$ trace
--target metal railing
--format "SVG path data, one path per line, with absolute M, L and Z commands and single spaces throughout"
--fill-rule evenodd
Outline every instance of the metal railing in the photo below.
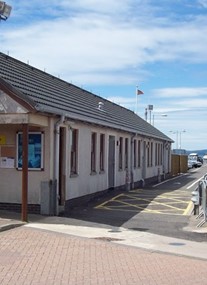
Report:
M 194 204 L 194 215 L 197 215 L 196 219 L 202 219 L 197 225 L 197 227 L 200 227 L 207 222 L 207 174 L 205 174 L 202 180 L 199 181 L 198 184 L 197 188 L 192 192 L 192 196 L 193 196 L 191 200 Z

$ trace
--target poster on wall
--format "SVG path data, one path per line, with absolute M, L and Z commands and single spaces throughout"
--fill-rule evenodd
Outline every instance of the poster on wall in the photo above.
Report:
M 28 169 L 31 170 L 42 170 L 43 168 L 43 133 L 39 132 L 29 132 L 28 139 Z M 23 137 L 21 132 L 20 131 L 17 135 L 17 168 L 20 169 L 22 168 L 22 153 Z
M 4 157 L 0 157 L 0 168 L 14 168 L 14 158 Z

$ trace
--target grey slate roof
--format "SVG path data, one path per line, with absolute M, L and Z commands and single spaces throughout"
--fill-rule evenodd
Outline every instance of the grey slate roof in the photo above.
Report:
M 12 87 L 14 92 L 25 101 L 34 107 L 37 111 L 49 113 L 57 115 L 65 115 L 66 118 L 79 120 L 104 126 L 139 134 L 166 140 L 168 141 L 172 141 L 169 137 L 164 134 L 131 111 L 94 94 L 49 74 L 2 53 L 0 53 L 0 79 L 8 83 Z M 103 110 L 98 110 L 98 103 L 103 101 L 104 105 Z

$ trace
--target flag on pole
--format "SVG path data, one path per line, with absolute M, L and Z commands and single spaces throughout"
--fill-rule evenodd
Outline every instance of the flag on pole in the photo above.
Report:
M 143 95 L 144 93 L 144 92 L 138 89 L 137 90 L 137 95 Z
M 138 95 L 140 95 L 144 94 L 144 92 L 138 89 L 138 86 L 136 86 L 136 114 L 138 114 Z

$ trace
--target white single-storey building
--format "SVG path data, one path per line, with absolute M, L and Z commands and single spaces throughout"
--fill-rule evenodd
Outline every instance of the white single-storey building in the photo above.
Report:
M 122 188 L 128 190 L 148 182 L 161 179 L 171 173 L 171 139 L 131 111 L 74 85 L 53 76 L 0 52 L 0 208 L 17 210 L 21 209 L 22 203 L 26 203 L 30 212 L 39 212 L 43 214 L 57 214 L 61 211 L 66 211 L 74 205 L 95 195 L 111 189 Z

